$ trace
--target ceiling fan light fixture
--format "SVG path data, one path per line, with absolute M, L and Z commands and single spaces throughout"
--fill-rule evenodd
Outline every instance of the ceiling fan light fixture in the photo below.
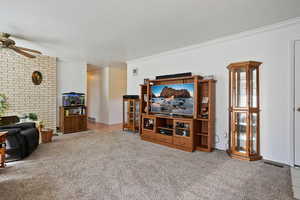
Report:
M 7 48 L 11 49 L 17 53 L 29 58 L 35 58 L 37 57 L 33 55 L 26 52 L 29 52 L 37 54 L 43 54 L 39 51 L 22 47 L 15 46 L 15 41 L 11 39 L 9 39 L 10 35 L 11 34 L 0 32 L 0 43 L 1 47 Z

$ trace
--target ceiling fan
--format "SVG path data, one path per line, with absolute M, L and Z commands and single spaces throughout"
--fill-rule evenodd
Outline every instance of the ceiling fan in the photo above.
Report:
M 4 48 L 8 48 L 13 50 L 17 53 L 27 57 L 29 58 L 33 58 L 37 57 L 33 55 L 26 52 L 29 52 L 37 54 L 42 54 L 42 53 L 36 50 L 34 50 L 22 47 L 15 46 L 15 41 L 11 39 L 9 39 L 10 35 L 11 34 L 5 33 L 1 33 L 0 31 L 0 47 Z

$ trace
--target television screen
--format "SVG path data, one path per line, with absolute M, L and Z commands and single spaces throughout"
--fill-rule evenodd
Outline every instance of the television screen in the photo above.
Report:
M 157 85 L 151 86 L 152 97 L 151 100 L 151 112 L 156 113 L 168 114 L 187 115 L 193 115 L 194 105 L 194 84 L 192 83 L 188 83 L 184 84 L 161 85 Z

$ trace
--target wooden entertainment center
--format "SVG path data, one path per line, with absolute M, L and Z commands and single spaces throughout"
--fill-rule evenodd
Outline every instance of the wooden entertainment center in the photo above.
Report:
M 215 118 L 215 80 L 203 80 L 203 77 L 199 76 L 189 76 L 187 77 L 173 78 L 154 80 L 150 80 L 145 84 L 141 85 L 141 95 L 140 108 L 141 114 L 140 131 L 141 139 L 147 141 L 183 150 L 191 152 L 195 150 L 210 152 L 213 150 Z M 193 84 L 194 91 L 193 98 L 194 103 L 192 116 L 188 116 L 157 114 L 151 111 L 150 102 L 154 94 L 151 90 L 151 86 L 162 85 L 187 84 L 186 83 Z

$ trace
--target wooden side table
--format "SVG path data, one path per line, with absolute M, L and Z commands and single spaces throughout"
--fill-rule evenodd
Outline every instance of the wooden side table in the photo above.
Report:
M 42 137 L 42 143 L 47 143 L 52 142 L 53 130 L 51 129 L 47 129 L 43 128 L 40 130 Z
M 5 166 L 5 144 L 6 136 L 7 132 L 0 132 L 0 168 L 4 168 Z

